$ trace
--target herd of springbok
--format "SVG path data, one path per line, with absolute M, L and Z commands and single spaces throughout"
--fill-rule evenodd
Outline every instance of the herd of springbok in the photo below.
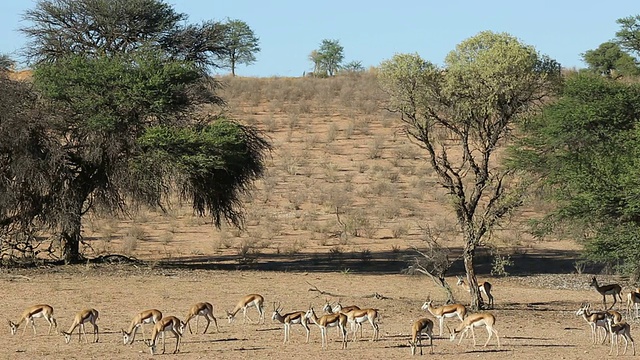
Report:
M 370 341 L 376 341 L 379 337 L 379 310 L 371 308 L 362 309 L 356 305 L 342 306 L 339 302 L 332 304 L 327 300 L 322 309 L 324 313 L 319 318 L 311 305 L 308 310 L 281 314 L 282 307 L 274 303 L 272 319 L 284 325 L 284 343 L 289 342 L 291 325 L 300 324 L 306 331 L 306 342 L 309 343 L 310 329 L 309 324 L 315 324 L 320 329 L 322 350 L 327 347 L 327 328 L 336 327 L 341 338 L 342 349 L 346 349 L 348 342 L 348 324 L 352 332 L 352 341 L 357 341 L 358 329 L 362 339 L 362 324 L 369 323 L 373 331 Z M 121 329 L 124 344 L 133 345 L 138 330 L 142 331 L 143 341 L 152 355 L 156 354 L 158 337 L 162 336 L 162 354 L 166 349 L 165 333 L 169 333 L 176 339 L 174 353 L 179 352 L 181 340 L 186 326 L 192 335 L 190 321 L 196 319 L 195 330 L 197 334 L 199 326 L 198 321 L 201 316 L 206 320 L 206 325 L 202 334 L 206 333 L 212 320 L 218 332 L 218 325 L 213 306 L 210 302 L 200 302 L 190 307 L 184 321 L 175 316 L 163 316 L 162 312 L 156 309 L 151 309 L 140 312 L 133 318 L 127 330 Z M 618 299 L 622 301 L 621 293 L 622 289 L 619 284 L 599 285 L 594 276 L 590 284 L 603 296 L 604 311 L 590 312 L 590 304 L 583 304 L 575 314 L 583 317 L 590 327 L 592 342 L 603 344 L 610 334 L 611 354 L 615 343 L 617 356 L 620 337 L 625 343 L 624 356 L 630 341 L 635 356 L 635 344 L 630 332 L 631 328 L 618 311 L 612 310 Z M 447 326 L 450 341 L 454 341 L 459 334 L 459 345 L 469 331 L 472 335 L 474 347 L 476 343 L 474 328 L 485 327 L 488 337 L 484 345 L 486 347 L 494 334 L 499 348 L 500 340 L 498 333 L 494 327 L 496 319 L 491 312 L 468 313 L 466 307 L 461 304 L 448 304 L 437 308 L 429 298 L 421 307 L 438 321 L 440 338 L 443 334 L 444 320 L 448 318 L 459 318 L 460 324 L 452 329 Z M 24 323 L 23 336 L 29 323 L 36 335 L 35 318 L 44 318 L 49 324 L 49 335 L 54 327 L 57 331 L 57 322 L 53 315 L 53 307 L 45 304 L 31 306 L 23 311 L 18 322 L 9 321 L 11 334 L 15 335 L 20 325 Z M 73 331 L 78 328 L 78 340 L 82 341 L 82 334 L 88 344 L 85 328 L 86 323 L 93 325 L 93 342 L 99 342 L 99 329 L 97 323 L 99 312 L 95 309 L 85 309 L 76 314 L 68 331 L 60 331 L 66 343 L 70 343 Z M 249 294 L 240 299 L 232 311 L 226 311 L 228 322 L 232 323 L 242 309 L 243 323 L 254 321 L 247 314 L 248 309 L 255 307 L 259 315 L 257 323 L 265 323 L 264 296 L 257 294 Z M 422 356 L 422 336 L 426 335 L 429 340 L 430 352 L 433 353 L 433 339 L 434 321 L 426 316 L 413 322 L 411 329 L 411 337 L 408 342 L 413 356 L 419 347 Z M 627 295 L 627 313 L 630 317 L 634 306 L 636 319 L 640 302 L 640 287 Z M 487 304 L 493 309 L 494 302 L 489 281 L 478 284 L 480 293 L 488 298 Z M 153 326 L 150 338 L 146 338 L 144 331 L 145 323 Z M 470 290 L 462 277 L 458 277 L 457 285 L 468 291 Z M 606 295 L 611 295 L 614 301 L 610 308 L 606 308 Z M 603 334 L 600 340 L 601 329 Z

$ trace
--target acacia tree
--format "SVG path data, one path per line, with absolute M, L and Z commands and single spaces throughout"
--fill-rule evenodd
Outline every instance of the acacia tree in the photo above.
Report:
M 44 116 L 24 122 L 25 112 L 15 111 L 0 120 L 0 137 L 13 139 L 0 149 L 0 239 L 31 238 L 34 226 L 44 227 L 60 241 L 64 262 L 73 263 L 81 260 L 80 250 L 82 216 L 88 211 L 127 212 L 130 207 L 142 203 L 157 207 L 165 206 L 172 189 L 178 189 L 180 196 L 191 201 L 195 211 L 201 215 L 210 214 L 218 227 L 223 220 L 240 226 L 242 222 L 242 205 L 239 198 L 264 171 L 264 157 L 270 146 L 254 128 L 203 114 L 202 105 L 220 105 L 224 102 L 215 93 L 218 84 L 203 71 L 223 46 L 216 42 L 223 37 L 215 31 L 221 28 L 206 22 L 203 26 L 179 25 L 185 16 L 159 0 L 41 0 L 24 17 L 31 23 L 22 30 L 32 39 L 28 51 L 35 64 L 33 99 L 27 106 L 47 108 Z
M 314 64 L 314 76 L 334 76 L 340 68 L 340 66 L 344 58 L 344 53 L 343 55 L 344 48 L 340 45 L 339 40 L 332 40 L 324 39 L 321 43 L 320 48 L 311 52 L 309 58 Z
M 224 66 L 230 68 L 233 76 L 235 76 L 235 70 L 238 64 L 243 64 L 248 65 L 253 64 L 256 60 L 255 54 L 261 50 L 259 46 L 259 38 L 254 33 L 252 29 L 243 21 L 235 19 L 236 20 L 228 20 L 224 25 L 226 29 L 224 41 L 226 51 L 221 53 L 220 58 Z
M 623 49 L 636 53 L 638 55 L 640 55 L 640 15 L 636 15 L 623 18 L 617 20 L 617 23 L 620 24 L 621 28 L 616 34 L 616 39 L 617 41 Z
M 414 54 L 398 54 L 381 64 L 379 75 L 381 86 L 389 96 L 388 110 L 399 114 L 409 138 L 427 152 L 430 165 L 436 172 L 439 184 L 448 191 L 455 211 L 457 223 L 463 239 L 463 258 L 471 295 L 472 308 L 482 307 L 482 299 L 478 290 L 474 261 L 475 252 L 493 227 L 508 213 L 522 203 L 522 189 L 510 181 L 512 172 L 499 166 L 495 158 L 498 150 L 508 141 L 511 128 L 549 93 L 560 78 L 560 67 L 558 63 L 537 53 L 533 47 L 523 44 L 515 38 L 505 33 L 482 32 L 464 41 L 446 56 L 444 70 Z
M 583 59 L 588 65 L 590 69 L 602 75 L 609 77 L 616 77 L 624 75 L 636 75 L 640 73 L 640 69 L 636 64 L 632 56 L 622 50 L 620 46 L 614 42 L 605 42 L 596 49 L 587 51 L 582 55 Z
M 540 192 L 546 202 L 554 205 L 554 209 L 538 220 L 534 228 L 536 236 L 544 236 L 552 233 L 558 236 L 573 237 L 585 245 L 585 255 L 589 260 L 606 265 L 633 277 L 634 281 L 640 279 L 640 103 L 640 86 L 636 83 L 620 82 L 586 73 L 579 73 L 567 79 L 565 88 L 557 101 L 546 106 L 542 114 L 531 119 L 522 128 L 522 135 L 512 150 L 511 165 L 532 175 L 545 190 Z

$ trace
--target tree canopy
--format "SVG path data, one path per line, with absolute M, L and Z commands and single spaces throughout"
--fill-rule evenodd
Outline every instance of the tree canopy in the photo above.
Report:
M 323 39 L 318 50 L 313 50 L 309 56 L 309 58 L 314 64 L 314 76 L 332 76 L 336 75 L 341 66 L 341 64 L 344 59 L 344 48 L 340 45 L 339 40 L 335 40 Z
M 230 68 L 233 76 L 236 75 L 235 71 L 238 64 L 243 64 L 248 65 L 253 64 L 256 60 L 255 54 L 260 53 L 259 39 L 254 33 L 252 29 L 245 22 L 235 19 L 233 20 L 228 20 L 223 24 L 225 28 L 224 44 L 225 50 L 219 57 L 224 67 Z
M 556 208 L 536 225 L 538 235 L 559 234 L 567 230 L 586 244 L 586 256 L 592 260 L 616 267 L 625 272 L 640 277 L 640 176 L 640 125 L 640 85 L 618 82 L 590 74 L 578 74 L 569 78 L 559 99 L 545 108 L 543 113 L 525 124 L 522 129 L 523 136 L 512 150 L 514 165 L 534 175 L 546 191 L 542 192 Z
M 186 17 L 159 0 L 41 0 L 24 17 L 32 22 L 22 30 L 33 39 L 29 49 L 35 62 L 33 87 L 21 88 L 27 100 L 3 106 L 21 106 L 28 111 L 9 111 L 0 123 L 0 137 L 29 141 L 10 142 L 0 150 L 0 239 L 28 239 L 34 227 L 43 227 L 61 243 L 62 256 L 67 263 L 81 260 L 80 248 L 82 215 L 89 211 L 126 212 L 131 205 L 141 203 L 164 208 L 172 189 L 177 188 L 182 198 L 191 201 L 197 214 L 211 214 L 217 226 L 224 220 L 239 226 L 243 222 L 240 195 L 248 191 L 252 182 L 264 172 L 264 157 L 270 146 L 255 129 L 205 112 L 202 105 L 222 105 L 223 101 L 215 93 L 218 84 L 203 71 L 225 47 L 217 42 L 224 37 L 216 32 L 219 27 L 211 22 L 202 27 L 177 24 Z M 55 43 L 50 28 L 54 28 L 62 41 Z M 6 81 L 3 90 L 10 91 L 16 86 Z
M 398 54 L 381 64 L 379 75 L 382 87 L 389 95 L 388 109 L 399 114 L 406 132 L 427 154 L 430 165 L 438 175 L 440 185 L 450 193 L 464 245 L 463 258 L 471 293 L 472 307 L 479 308 L 482 303 L 477 284 L 474 265 L 474 254 L 492 228 L 510 211 L 521 204 L 522 189 L 510 181 L 512 173 L 494 163 L 496 150 L 507 143 L 513 125 L 521 120 L 549 94 L 554 92 L 560 79 L 560 65 L 553 60 L 538 54 L 533 47 L 523 44 L 511 35 L 503 33 L 482 32 L 459 44 L 445 59 L 445 68 L 440 68 L 414 54 Z
M 605 42 L 596 49 L 586 51 L 583 55 L 583 59 L 588 65 L 590 69 L 602 75 L 609 77 L 616 77 L 626 75 L 636 75 L 640 74 L 640 69 L 636 64 L 634 58 L 630 55 L 622 50 L 620 46 L 614 42 Z

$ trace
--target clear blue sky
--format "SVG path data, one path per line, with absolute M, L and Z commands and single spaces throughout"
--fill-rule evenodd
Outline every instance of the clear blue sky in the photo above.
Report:
M 613 38 L 619 29 L 616 19 L 640 14 L 640 0 L 597 1 L 593 0 L 540 0 L 534 1 L 512 0 L 397 0 L 393 1 L 371 0 L 326 0 L 322 1 L 278 0 L 168 0 L 177 10 L 189 15 L 189 21 L 197 23 L 206 20 L 238 19 L 247 23 L 260 39 L 261 52 L 257 54 L 257 62 L 249 66 L 240 65 L 236 74 L 243 76 L 299 76 L 313 67 L 307 56 L 325 39 L 339 40 L 344 49 L 345 61 L 360 60 L 365 67 L 374 66 L 398 53 L 417 53 L 428 60 L 441 65 L 446 54 L 462 41 L 482 31 L 507 32 L 560 62 L 565 67 L 585 67 L 580 54 Z M 17 29 L 25 24 L 21 20 L 23 12 L 35 5 L 33 0 L 10 0 L 2 2 L 0 14 L 0 53 L 15 54 L 26 42 Z

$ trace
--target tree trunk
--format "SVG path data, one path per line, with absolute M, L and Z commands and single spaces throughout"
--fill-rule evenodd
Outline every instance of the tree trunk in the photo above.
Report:
M 467 282 L 470 290 L 471 304 L 471 308 L 474 310 L 478 310 L 482 309 L 483 305 L 483 300 L 480 293 L 474 267 L 474 261 L 475 245 L 472 240 L 467 240 L 464 250 L 463 257 L 465 269 L 467 276 Z
M 61 233 L 63 257 L 66 264 L 73 264 L 81 262 L 81 259 L 79 250 L 79 246 L 81 239 L 81 213 L 79 209 L 78 212 L 69 217 L 69 224 L 63 229 Z
M 83 208 L 84 203 L 91 191 L 89 187 L 83 186 L 81 185 L 76 188 L 77 190 L 71 193 L 75 195 L 72 201 L 72 205 L 68 208 L 68 212 L 65 216 L 65 223 L 62 227 L 60 235 L 62 243 L 62 253 L 65 264 L 74 264 L 79 263 L 83 260 L 80 253 L 79 246 L 82 238 L 81 231 Z

